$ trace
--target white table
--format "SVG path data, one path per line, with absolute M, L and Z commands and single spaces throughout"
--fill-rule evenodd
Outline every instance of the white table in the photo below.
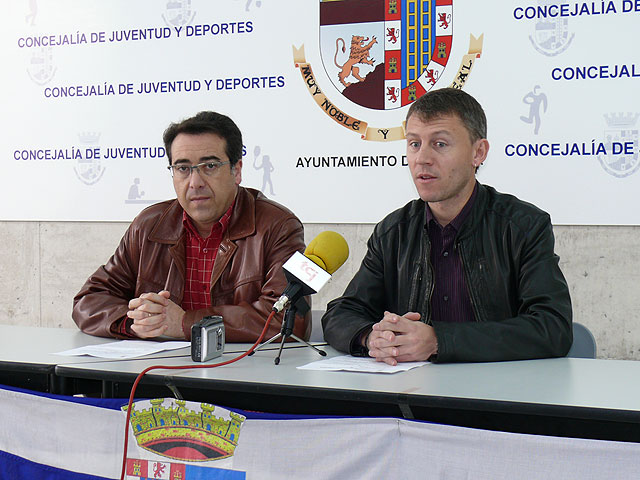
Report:
M 55 368 L 59 363 L 74 364 L 105 362 L 111 361 L 87 356 L 60 356 L 55 353 L 84 346 L 102 344 L 115 341 L 115 339 L 91 336 L 83 333 L 78 329 L 34 327 L 7 325 L 0 325 L 0 383 L 53 393 L 65 393 L 66 388 L 55 375 Z M 162 352 L 147 357 L 152 358 L 163 358 L 173 356 L 183 356 L 189 353 L 187 348 L 181 350 Z
M 406 372 L 388 375 L 298 370 L 297 366 L 322 358 L 314 350 L 287 343 L 280 365 L 273 365 L 277 344 L 231 365 L 207 370 L 193 368 L 179 371 L 152 371 L 142 382 L 141 395 L 171 396 L 165 385 L 173 386 L 188 399 L 208 401 L 230 407 L 285 413 L 380 416 L 401 416 L 453 424 L 511 431 L 636 441 L 640 441 L 640 362 L 567 358 L 493 363 L 428 365 Z M 114 340 L 85 335 L 77 330 L 0 325 L 0 383 L 56 393 L 83 393 L 83 388 L 93 388 L 91 394 L 126 397 L 137 374 L 148 366 L 159 364 L 193 366 L 188 348 L 155 354 L 146 358 L 118 361 L 81 357 L 62 357 L 53 353 L 81 346 L 109 342 Z M 222 359 L 226 360 L 245 350 L 249 345 L 228 344 Z M 323 347 L 331 357 L 340 354 L 329 347 Z
M 511 431 L 634 441 L 640 440 L 640 362 L 567 358 L 492 363 L 428 365 L 406 372 L 391 374 L 370 374 L 300 370 L 296 367 L 321 358 L 309 348 L 286 349 L 279 366 L 273 365 L 274 351 L 261 351 L 234 364 L 213 369 L 163 370 L 150 372 L 142 383 L 148 387 L 169 384 L 186 393 L 184 397 L 240 408 L 289 413 L 402 416 L 460 425 Z M 153 360 L 62 364 L 55 368 L 58 376 L 72 378 L 95 378 L 125 386 L 121 393 L 125 392 L 140 371 L 159 362 Z M 196 365 L 187 357 L 175 357 L 162 360 L 163 365 Z M 340 354 L 329 347 L 325 347 L 330 357 Z M 232 358 L 228 353 L 222 359 Z

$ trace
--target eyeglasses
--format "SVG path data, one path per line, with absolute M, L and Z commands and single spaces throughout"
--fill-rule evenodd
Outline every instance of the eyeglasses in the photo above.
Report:
M 173 177 L 179 179 L 185 179 L 189 178 L 194 170 L 197 170 L 200 174 L 208 177 L 214 175 L 217 170 L 222 166 L 230 163 L 230 161 L 226 161 L 224 162 L 205 162 L 191 166 L 192 165 L 184 164 L 171 165 L 167 167 L 170 170 Z

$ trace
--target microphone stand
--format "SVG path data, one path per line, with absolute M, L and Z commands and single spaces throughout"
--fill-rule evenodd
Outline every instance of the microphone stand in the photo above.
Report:
M 281 341 L 276 358 L 274 360 L 274 365 L 279 365 L 284 345 L 284 344 L 289 337 L 302 344 L 313 349 L 322 356 L 326 356 L 326 352 L 321 350 L 295 335 L 293 332 L 295 322 L 295 318 L 298 313 L 302 315 L 306 314 L 310 308 L 307 302 L 301 297 L 296 303 L 289 306 L 285 312 L 280 332 L 257 347 L 252 353 L 252 354 L 264 347 L 280 338 L 281 338 Z

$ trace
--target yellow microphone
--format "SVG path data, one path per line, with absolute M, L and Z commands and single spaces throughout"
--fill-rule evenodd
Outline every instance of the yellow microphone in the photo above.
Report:
M 331 231 L 324 231 L 317 235 L 306 248 L 304 256 L 297 251 L 282 267 L 289 283 L 272 309 L 279 313 L 291 303 L 295 303 L 299 297 L 316 293 L 324 286 L 331 276 L 348 258 L 349 250 L 346 240 L 338 233 Z
M 332 274 L 340 268 L 345 262 L 349 255 L 349 248 L 347 243 L 343 236 L 336 232 L 330 231 L 324 231 L 317 235 L 310 243 L 305 250 L 304 255 L 330 274 Z

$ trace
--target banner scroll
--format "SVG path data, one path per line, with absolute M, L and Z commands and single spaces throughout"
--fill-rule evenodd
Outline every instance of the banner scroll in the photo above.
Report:
M 311 65 L 305 58 L 304 44 L 299 49 L 292 45 L 294 63 L 295 67 L 299 69 L 308 91 L 316 103 L 325 114 L 344 127 L 360 134 L 363 140 L 383 142 L 401 140 L 405 138 L 404 125 L 391 127 L 370 127 L 367 122 L 354 117 L 336 107 L 319 86 Z M 482 54 L 483 33 L 477 38 L 470 34 L 470 40 L 468 53 L 464 55 L 453 81 L 448 87 L 462 89 L 467 81 L 475 64 L 475 60 Z

